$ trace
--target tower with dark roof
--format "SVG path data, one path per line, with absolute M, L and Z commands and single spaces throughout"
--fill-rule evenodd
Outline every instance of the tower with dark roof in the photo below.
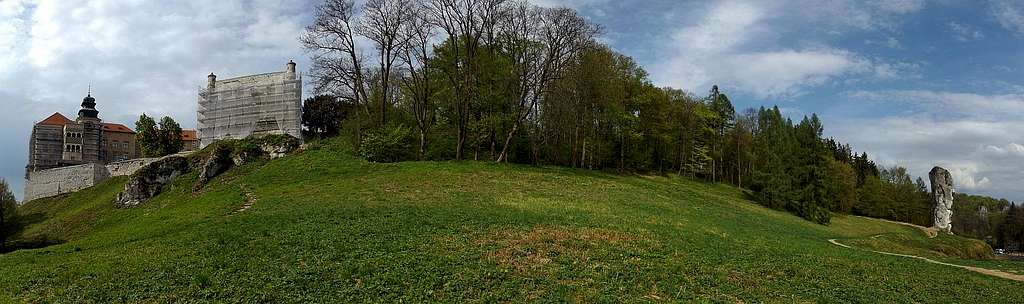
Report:
M 98 113 L 100 112 L 96 108 L 96 99 L 91 96 L 91 92 L 90 91 L 81 104 L 81 108 L 79 111 L 79 115 L 78 117 L 79 121 L 84 120 L 92 120 L 99 121 Z

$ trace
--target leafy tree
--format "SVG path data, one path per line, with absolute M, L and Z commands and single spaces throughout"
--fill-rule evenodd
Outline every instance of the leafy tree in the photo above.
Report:
M 16 214 L 17 203 L 8 183 L 4 179 L 0 178 L 0 250 L 5 249 L 7 237 L 13 229 L 13 224 Z
M 153 157 L 160 156 L 163 150 L 159 133 L 158 132 L 156 121 L 145 114 L 142 114 L 136 124 L 136 135 L 137 141 L 141 149 L 142 155 L 146 157 Z
M 828 185 L 828 194 L 834 198 L 834 203 L 829 207 L 833 211 L 843 213 L 851 213 L 858 199 L 857 192 L 857 178 L 856 173 L 852 166 L 847 163 L 832 159 L 828 161 L 828 174 L 831 178 Z
M 158 133 L 160 137 L 161 149 L 161 155 L 169 155 L 177 153 L 183 149 L 182 130 L 179 124 L 169 117 L 165 116 L 160 120 Z
M 348 114 L 340 99 L 331 95 L 319 95 L 306 99 L 303 104 L 302 119 L 303 126 L 310 135 L 316 137 L 329 137 L 337 135 L 340 129 L 341 123 L 347 118 Z
M 144 157 L 160 157 L 180 152 L 183 148 L 182 131 L 181 126 L 171 118 L 165 116 L 160 120 L 159 125 L 149 116 L 142 114 L 136 124 L 136 136 Z

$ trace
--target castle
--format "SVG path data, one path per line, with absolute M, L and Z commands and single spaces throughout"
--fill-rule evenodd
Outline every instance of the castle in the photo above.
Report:
M 212 73 L 208 76 L 207 88 L 199 90 L 198 107 L 198 134 L 200 138 L 200 146 L 204 147 L 218 140 L 225 139 L 241 139 L 251 135 L 270 134 L 286 134 L 301 139 L 301 104 L 302 82 L 296 71 L 296 64 L 290 60 L 286 65 L 285 71 L 246 76 L 218 81 L 216 75 Z
M 77 119 L 73 121 L 59 113 L 55 113 L 34 125 L 29 144 L 29 162 L 26 168 L 26 177 L 32 172 L 62 167 L 92 163 L 106 163 L 137 158 L 139 154 L 133 130 L 121 124 L 104 122 L 98 117 L 99 112 L 96 108 L 96 99 L 92 97 L 90 92 L 83 100 Z
M 57 112 L 34 125 L 29 145 L 29 162 L 26 168 L 25 201 L 77 191 L 94 185 L 110 177 L 128 175 L 159 158 L 141 158 L 134 130 L 121 124 L 102 122 L 90 91 L 83 100 L 77 119 L 73 121 Z M 301 140 L 301 79 L 296 71 L 296 64 L 289 60 L 284 71 L 246 76 L 218 81 L 213 73 L 209 74 L 206 88 L 199 91 L 198 110 L 198 130 L 182 130 L 183 151 L 197 150 L 218 140 L 244 138 L 251 135 L 272 134 L 287 134 Z
M 25 201 L 67 193 L 90 187 L 111 176 L 119 176 L 131 174 L 136 169 L 156 159 L 154 158 L 141 158 L 135 131 L 122 124 L 103 122 L 99 117 L 99 112 L 96 108 L 96 99 L 89 93 L 83 100 L 77 117 L 74 121 L 57 112 L 34 124 L 29 143 L 29 158 L 25 175 Z M 198 149 L 198 138 L 195 130 L 183 130 L 182 137 L 185 152 Z

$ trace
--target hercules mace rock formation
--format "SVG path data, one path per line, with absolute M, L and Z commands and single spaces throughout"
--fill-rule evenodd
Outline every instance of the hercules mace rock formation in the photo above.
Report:
M 954 194 L 953 181 L 951 175 L 946 169 L 939 167 L 934 167 L 929 174 L 932 189 L 933 213 L 933 225 L 940 231 L 951 233 L 951 223 L 953 199 Z

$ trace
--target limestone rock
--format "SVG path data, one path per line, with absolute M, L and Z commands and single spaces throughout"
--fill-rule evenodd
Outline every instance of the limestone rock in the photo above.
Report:
M 193 187 L 193 191 L 198 191 L 207 184 L 210 180 L 234 166 L 234 162 L 231 156 L 233 150 L 227 146 L 219 145 L 214 148 L 210 155 L 203 164 L 202 169 L 199 175 L 199 178 Z
M 934 167 L 929 174 L 932 189 L 933 215 L 933 226 L 939 230 L 947 233 L 951 233 L 951 226 L 952 210 L 954 191 L 955 193 L 953 180 L 950 173 L 946 169 L 939 167 Z
M 177 177 L 190 172 L 190 168 L 188 159 L 184 157 L 175 155 L 163 158 L 147 165 L 135 172 L 126 183 L 123 191 L 119 193 L 114 203 L 116 208 L 132 208 L 142 204 L 158 194 L 159 194 L 163 186 Z

